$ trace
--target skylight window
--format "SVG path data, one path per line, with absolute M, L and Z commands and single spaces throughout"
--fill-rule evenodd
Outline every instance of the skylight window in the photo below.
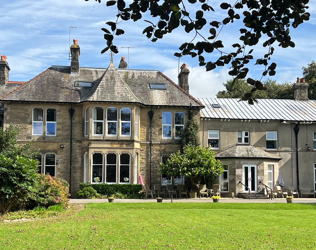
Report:
M 150 89 L 161 90 L 166 90 L 166 88 L 165 83 L 150 83 L 149 86 L 150 84 Z
M 212 104 L 213 108 L 219 108 L 222 107 L 218 104 Z
M 92 82 L 77 81 L 75 83 L 75 87 L 92 87 Z

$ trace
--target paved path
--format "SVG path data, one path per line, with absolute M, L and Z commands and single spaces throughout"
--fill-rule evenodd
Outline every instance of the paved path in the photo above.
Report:
M 221 198 L 220 202 L 223 203 L 286 203 L 286 199 L 284 198 L 268 199 L 246 199 L 234 198 L 236 199 L 228 198 Z M 213 202 L 212 199 L 208 198 L 200 198 L 202 199 L 197 198 L 185 199 L 176 198 L 172 200 L 175 203 L 204 203 Z M 148 203 L 157 202 L 156 199 L 115 199 L 114 203 Z M 109 201 L 106 199 L 71 199 L 70 202 L 72 204 L 76 204 L 97 203 L 104 203 Z M 316 199 L 314 198 L 294 198 L 292 203 L 303 203 L 312 204 L 312 203 L 316 204 Z M 167 199 L 163 199 L 163 202 L 171 202 L 170 198 L 165 198 Z

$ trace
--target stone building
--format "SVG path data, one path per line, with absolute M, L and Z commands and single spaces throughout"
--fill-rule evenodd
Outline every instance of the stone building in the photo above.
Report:
M 18 143 L 23 143 L 33 141 L 33 145 L 40 150 L 41 154 L 38 158 L 40 162 L 39 171 L 43 173 L 47 173 L 64 179 L 70 183 L 72 195 L 76 193 L 81 182 L 102 183 L 138 183 L 139 175 L 143 177 L 145 182 L 149 184 L 161 183 L 163 177 L 158 172 L 158 166 L 162 159 L 163 155 L 168 155 L 180 149 L 180 143 L 179 133 L 184 127 L 187 121 L 189 109 L 193 109 L 195 119 L 199 122 L 199 112 L 203 105 L 188 93 L 188 70 L 184 65 L 179 76 L 179 86 L 157 70 L 140 70 L 128 69 L 123 57 L 118 69 L 114 67 L 112 60 L 108 68 L 88 68 L 79 66 L 80 48 L 76 39 L 71 48 L 72 59 L 70 66 L 52 66 L 34 78 L 24 83 L 9 82 L 9 65 L 4 56 L 0 62 L 1 100 L 4 106 L 4 129 L 11 124 L 18 126 L 21 130 Z

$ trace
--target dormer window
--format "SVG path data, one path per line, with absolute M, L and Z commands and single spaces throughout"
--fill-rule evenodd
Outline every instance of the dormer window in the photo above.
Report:
M 92 87 L 92 82 L 77 81 L 75 81 L 75 87 Z
M 213 108 L 220 108 L 221 107 L 220 104 L 212 104 Z
M 159 90 L 166 90 L 166 88 L 165 83 L 150 83 L 149 86 L 150 84 L 150 89 Z

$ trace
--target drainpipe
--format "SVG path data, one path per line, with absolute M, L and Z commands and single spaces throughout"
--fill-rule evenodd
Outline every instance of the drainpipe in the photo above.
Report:
M 73 124 L 73 117 L 75 110 L 73 107 L 73 104 L 71 104 L 71 108 L 67 111 L 69 111 L 70 119 L 70 168 L 69 172 L 70 176 L 69 181 L 69 191 L 71 194 L 72 172 L 72 144 L 73 138 L 72 140 Z
M 298 139 L 299 125 L 299 121 L 293 129 L 295 134 L 295 138 L 296 154 L 296 167 L 297 187 L 297 191 L 298 193 L 300 189 L 299 188 L 299 169 L 298 152 Z
M 150 182 L 149 180 L 150 184 L 150 188 L 151 190 L 152 182 L 151 178 L 152 172 L 152 121 L 154 114 L 153 109 L 152 111 L 152 106 L 151 109 L 148 113 L 150 121 Z

